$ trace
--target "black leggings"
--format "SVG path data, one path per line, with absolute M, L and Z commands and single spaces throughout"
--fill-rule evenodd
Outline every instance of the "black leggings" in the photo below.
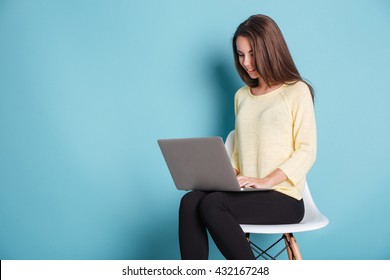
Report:
M 304 213 L 304 207 L 303 200 L 297 200 L 281 193 L 274 191 L 244 192 L 211 192 L 193 191 L 184 195 L 181 201 L 179 212 L 179 238 L 181 255 L 182 259 L 208 259 L 208 246 L 207 229 L 218 248 L 226 259 L 232 260 L 236 259 L 246 260 L 255 259 L 254 255 L 239 224 L 285 224 L 298 223 L 303 219 Z

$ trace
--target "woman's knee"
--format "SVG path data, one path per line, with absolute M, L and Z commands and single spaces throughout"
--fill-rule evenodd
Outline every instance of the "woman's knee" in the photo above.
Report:
M 210 194 L 203 198 L 201 202 L 200 201 L 199 209 L 201 216 L 205 218 L 212 216 L 220 212 L 228 211 L 228 204 L 227 206 L 225 195 L 222 193 L 215 192 L 215 193 Z
M 184 208 L 191 207 L 189 208 L 197 207 L 200 202 L 204 197 L 206 194 L 206 193 L 198 191 L 193 191 L 186 193 L 182 198 L 180 204 L 180 208 Z

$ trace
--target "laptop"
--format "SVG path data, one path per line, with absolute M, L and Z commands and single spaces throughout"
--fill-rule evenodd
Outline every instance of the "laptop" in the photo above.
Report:
M 203 138 L 160 139 L 158 139 L 159 146 L 174 182 L 177 189 L 182 190 L 220 191 L 229 191 L 233 192 L 248 191 L 258 191 L 258 189 L 248 188 L 240 188 L 239 184 L 223 141 L 221 137 L 207 137 Z

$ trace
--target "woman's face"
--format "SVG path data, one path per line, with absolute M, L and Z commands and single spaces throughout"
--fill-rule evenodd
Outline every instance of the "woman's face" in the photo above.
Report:
M 254 53 L 252 49 L 251 45 L 249 41 L 246 37 L 242 36 L 238 36 L 236 40 L 237 54 L 238 52 L 239 61 L 241 65 L 252 79 L 256 79 L 260 76 L 258 72 L 257 71 L 254 61 Z

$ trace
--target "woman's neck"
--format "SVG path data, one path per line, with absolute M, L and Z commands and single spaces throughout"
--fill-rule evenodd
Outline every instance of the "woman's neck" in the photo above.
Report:
M 259 79 L 259 86 L 254 88 L 251 88 L 251 93 L 256 96 L 266 94 L 275 90 L 282 86 L 282 83 L 277 83 L 271 84 L 269 87 L 260 77 Z

